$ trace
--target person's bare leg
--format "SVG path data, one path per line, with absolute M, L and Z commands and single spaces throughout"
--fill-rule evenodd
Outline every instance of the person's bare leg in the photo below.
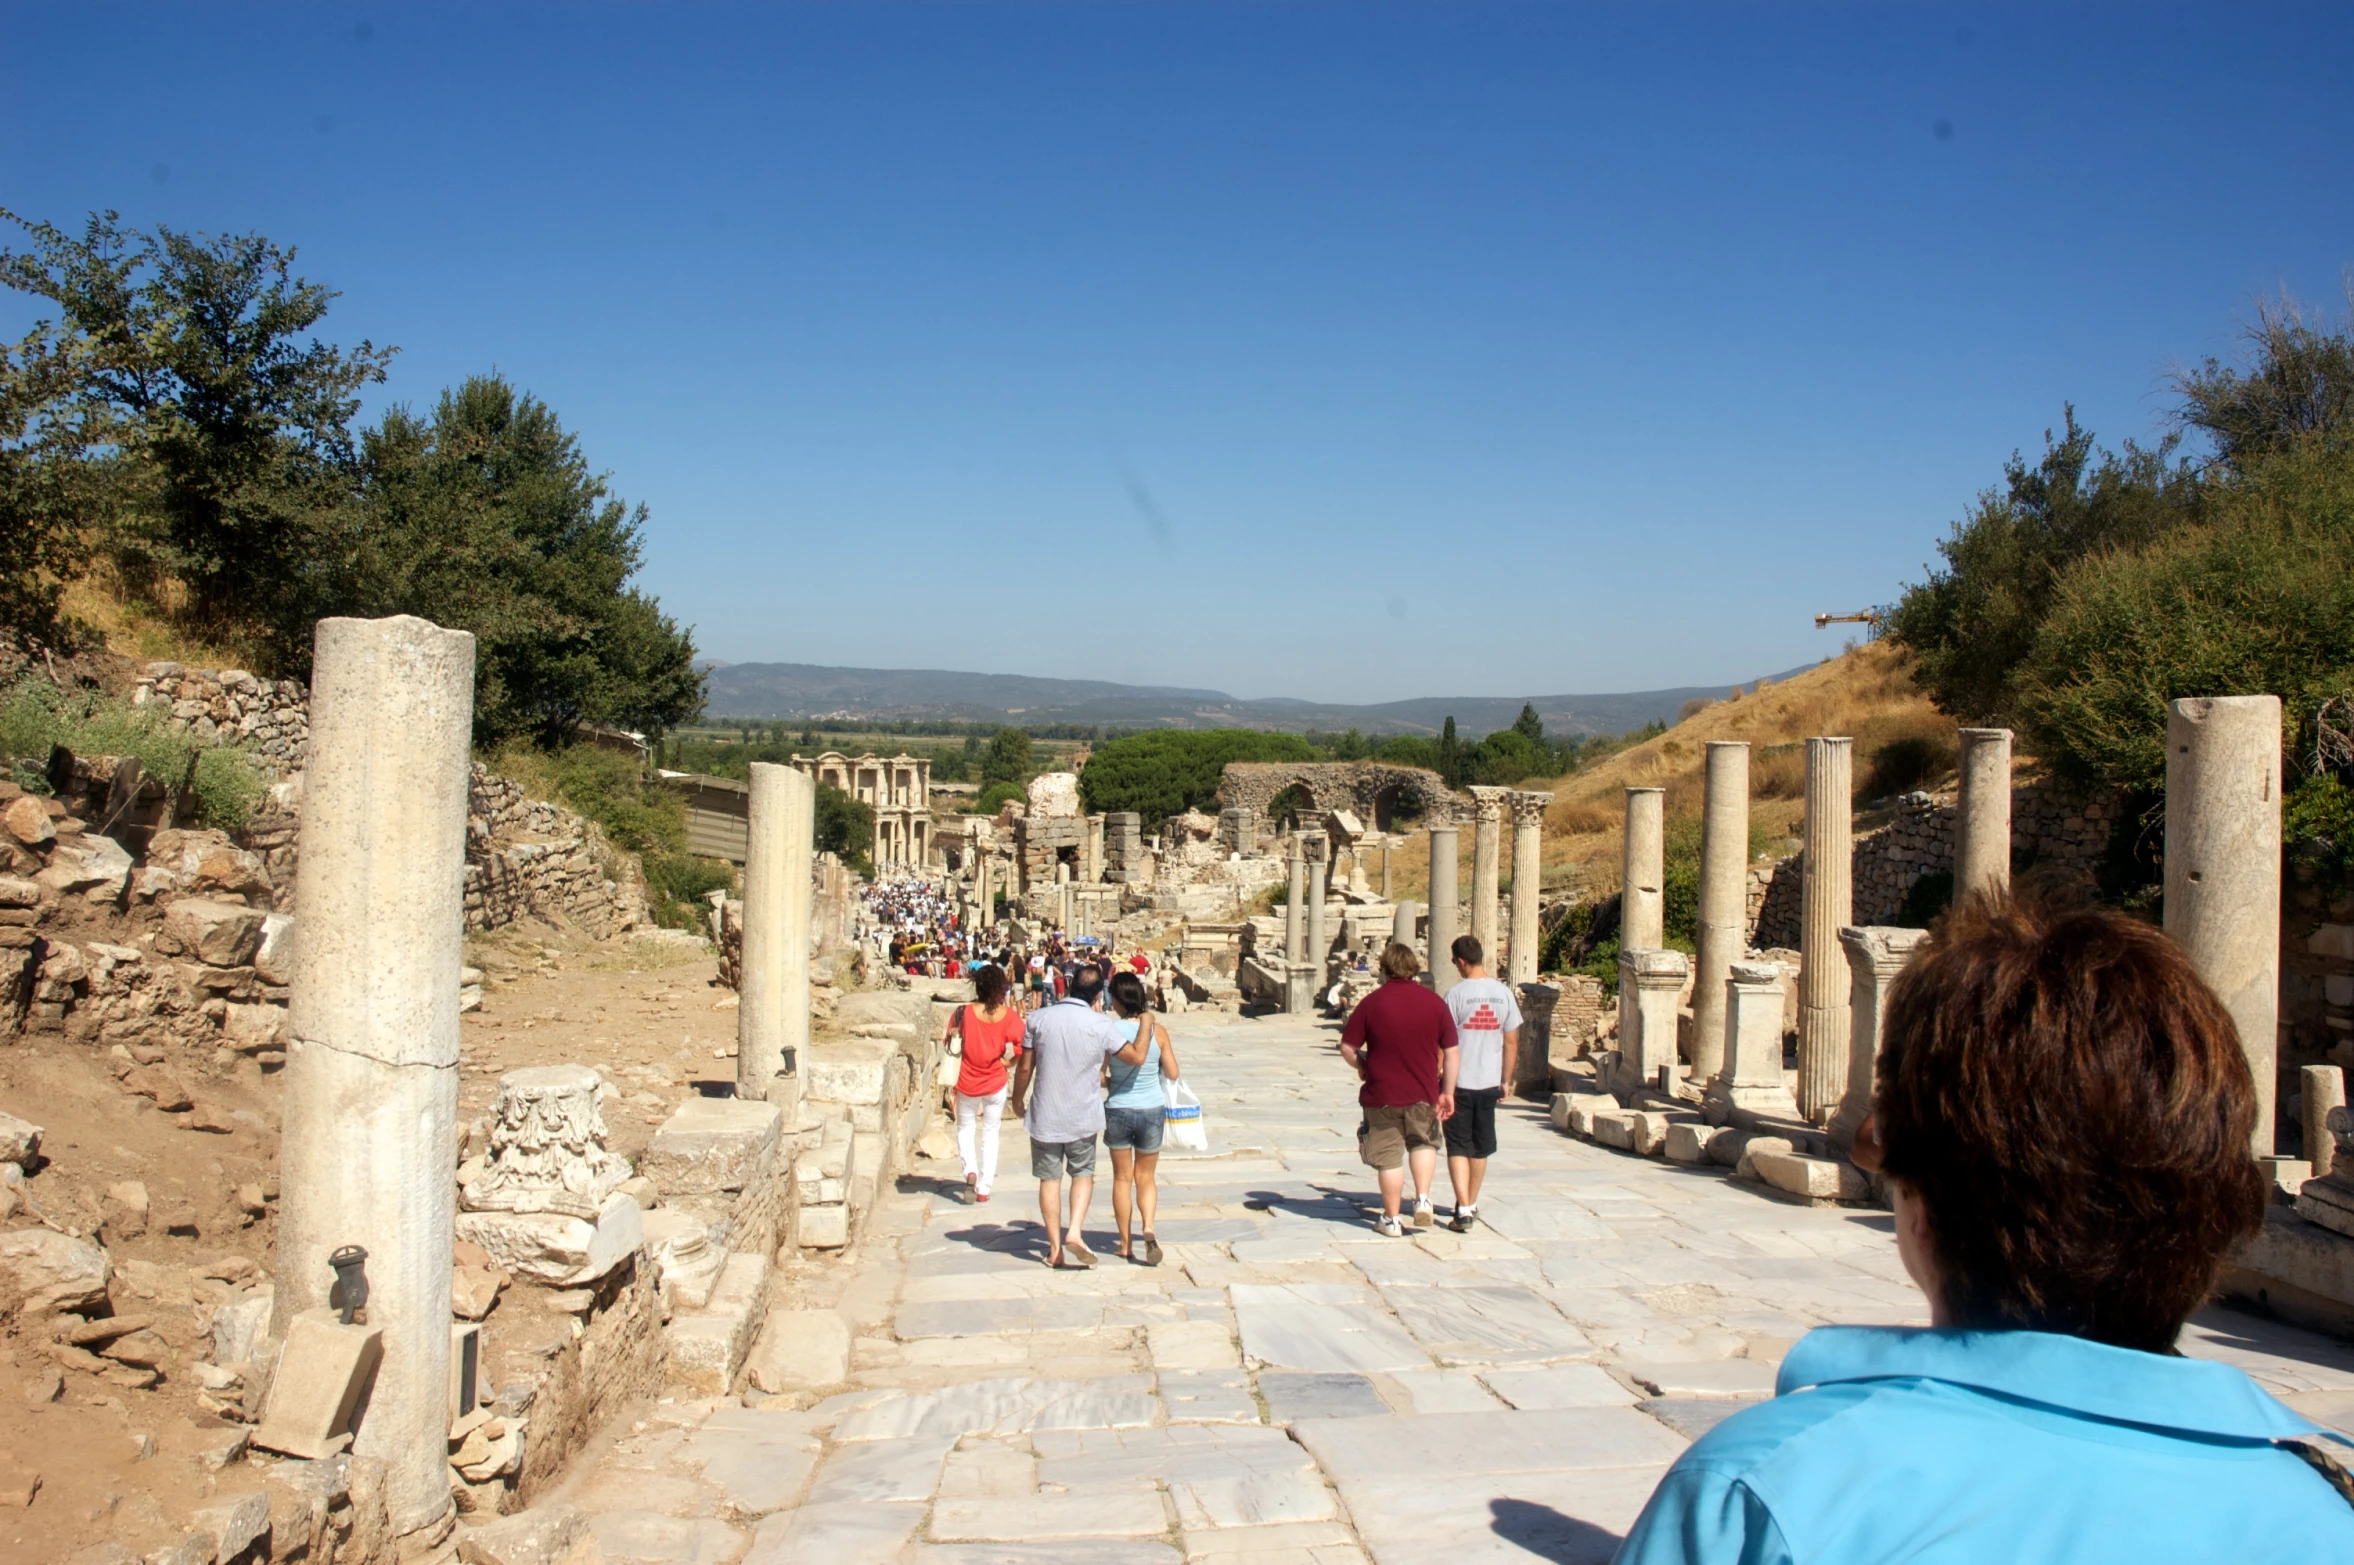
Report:
M 1427 1201 L 1437 1162 L 1437 1150 L 1431 1147 L 1415 1147 L 1409 1151 L 1409 1162 L 1413 1178 L 1416 1202 L 1420 1204 Z
M 1095 1180 L 1092 1175 L 1078 1175 L 1071 1179 L 1070 1217 L 1064 1244 L 1076 1241 L 1084 1248 L 1083 1227 L 1091 1201 Z
M 1109 1149 L 1113 1168 L 1112 1201 L 1119 1240 L 1119 1255 L 1126 1257 L 1131 1253 L 1131 1222 L 1135 1193 L 1134 1183 L 1136 1158 L 1131 1148 Z
M 1449 1155 L 1447 1159 L 1447 1170 L 1455 1207 L 1459 1210 L 1465 1206 L 1477 1204 L 1477 1187 L 1471 1172 L 1473 1161 L 1468 1157 Z
M 1050 1266 L 1059 1263 L 1062 1257 L 1061 1226 L 1061 1182 L 1057 1180 L 1041 1180 L 1039 1184 L 1039 1206 L 1048 1241 L 1048 1262 Z
M 1155 1232 L 1157 1212 L 1157 1164 L 1159 1152 L 1136 1155 L 1134 1167 L 1135 1197 L 1139 1230 L 1149 1236 Z
M 1476 1207 L 1484 1182 L 1484 1176 L 1488 1160 L 1484 1158 L 1464 1159 L 1468 1164 L 1468 1204 Z M 1459 1195 L 1462 1190 L 1462 1185 L 1458 1182 L 1457 1187 Z
M 1385 1216 L 1394 1218 L 1400 1215 L 1403 1189 L 1406 1171 L 1403 1165 L 1377 1171 L 1377 1175 Z

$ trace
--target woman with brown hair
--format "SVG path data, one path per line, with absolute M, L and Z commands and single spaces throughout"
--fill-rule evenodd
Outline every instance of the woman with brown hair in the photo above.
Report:
M 2007 900 L 1972 899 L 1925 943 L 1891 993 L 1873 1115 L 1857 1134 L 1856 1162 L 1885 1176 L 1901 1258 L 1930 1301 L 1931 1328 L 1820 1327 L 1789 1351 L 1774 1400 L 1727 1419 L 1686 1452 L 1660 1484 L 1617 1557 L 1623 1563 L 1955 1561 L 2354 1559 L 2354 1485 L 2345 1476 L 2346 1441 L 2289 1411 L 2233 1366 L 2176 1356 L 2175 1337 L 2209 1294 L 2230 1249 L 2262 1223 L 2268 1180 L 2249 1151 L 2257 1100 L 2231 1019 L 2179 950 L 2154 928 L 2102 910 L 2049 915 Z

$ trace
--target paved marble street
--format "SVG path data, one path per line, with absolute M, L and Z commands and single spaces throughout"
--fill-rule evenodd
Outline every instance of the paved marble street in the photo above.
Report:
M 1776 1363 L 1796 1337 L 1821 1322 L 1925 1322 L 1924 1304 L 1901 1272 L 1885 1213 L 1782 1205 L 1714 1173 L 1613 1153 L 1554 1133 L 1538 1105 L 1508 1105 L 1477 1232 L 1382 1239 L 1367 1222 L 1374 1181 L 1354 1156 L 1354 1082 L 1331 1048 L 1337 1028 L 1288 1021 L 1180 1020 L 1173 1031 L 1210 1123 L 1210 1156 L 1164 1157 L 1160 1269 L 1116 1259 L 1107 1183 L 1099 1185 L 1089 1239 L 1105 1260 L 1093 1272 L 1047 1271 L 1020 1130 L 1009 1121 L 999 1193 L 986 1207 L 964 1204 L 955 1166 L 924 1164 L 883 1202 L 854 1260 L 831 1267 L 802 1300 L 848 1323 L 847 1361 L 812 1331 L 809 1397 L 655 1405 L 587 1468 L 566 1497 L 590 1511 L 611 1563 L 1021 1565 L 1038 1562 L 1234 1565 L 1606 1560 L 1668 1462 L 1723 1414 L 1770 1392 Z M 2234 1360 L 2315 1417 L 2354 1423 L 2354 1349 L 2240 1315 L 2216 1311 L 2192 1330 L 2187 1350 Z M 772 1333 L 811 1318 L 778 1315 Z

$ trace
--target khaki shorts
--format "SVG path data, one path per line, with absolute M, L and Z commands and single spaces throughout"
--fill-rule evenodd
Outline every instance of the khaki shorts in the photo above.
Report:
M 1378 1172 L 1404 1167 L 1410 1149 L 1435 1149 L 1440 1145 L 1441 1131 L 1435 1105 L 1426 1102 L 1400 1106 L 1374 1106 L 1365 1108 L 1365 1119 L 1359 1130 L 1360 1160 Z

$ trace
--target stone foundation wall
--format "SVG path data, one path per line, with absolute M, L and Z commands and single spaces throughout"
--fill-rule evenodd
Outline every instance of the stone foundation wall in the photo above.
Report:
M 1384 830 L 1395 806 L 1407 805 L 1406 813 L 1431 818 L 1447 818 L 1460 802 L 1434 771 L 1367 761 L 1326 763 L 1230 762 L 1224 767 L 1217 797 L 1226 809 L 1250 808 L 1261 822 L 1270 822 L 1269 805 L 1286 789 L 1296 786 L 1306 791 L 1318 812 L 1343 809 L 1356 813 L 1368 826 Z
M 561 919 L 599 938 L 652 922 L 638 858 L 612 847 L 596 824 L 560 806 L 526 797 L 520 786 L 475 764 L 471 775 L 465 888 L 466 921 L 470 930 L 503 927 L 529 915 Z
M 143 669 L 132 697 L 134 707 L 168 702 L 174 720 L 201 738 L 229 737 L 245 741 L 275 776 L 284 777 L 303 769 L 308 744 L 307 689 L 295 680 L 268 681 L 241 670 L 202 671 L 171 662 L 151 662 Z

